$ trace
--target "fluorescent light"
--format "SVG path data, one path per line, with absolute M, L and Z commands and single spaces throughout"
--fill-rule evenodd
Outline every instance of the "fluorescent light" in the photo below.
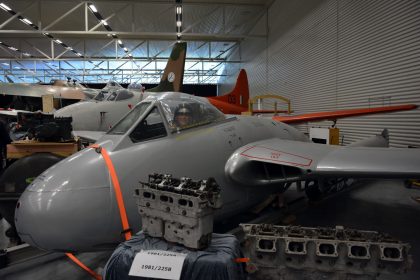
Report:
M 21 20 L 21 21 L 29 25 L 33 24 L 32 23 L 31 21 L 25 18 L 19 20 Z
M 83 55 L 80 53 L 76 53 L 76 55 L 81 56 Z
M 11 46 L 8 48 L 14 51 L 17 51 L 18 49 L 14 47 Z
M 60 44 L 63 42 L 61 40 L 57 39 L 55 39 L 54 42 L 58 43 L 56 44 Z
M 97 13 L 98 12 L 96 8 L 93 4 L 90 4 L 89 7 L 90 8 L 92 12 Z
M 23 55 L 26 56 L 31 56 L 31 54 L 24 52 Z
M 181 37 L 182 34 L 181 33 L 177 33 L 177 36 L 180 37 Z
M 177 14 L 181 14 L 182 12 L 182 7 L 181 6 L 177 6 L 176 8 L 176 12 Z
M 10 65 L 7 63 L 2 63 L 3 65 L 8 66 Z
M 130 57 L 132 57 L 132 54 L 130 53 L 127 55 Z
M 45 33 L 41 33 L 46 36 L 50 34 L 47 32 L 43 32 Z
M 3 10 L 7 11 L 11 11 L 11 8 L 6 5 L 7 4 L 1 3 L 0 2 L 0 6 Z
M 104 20 L 101 20 L 101 23 L 106 26 L 107 25 L 109 24 Z
M 182 22 L 178 20 L 177 22 L 176 20 L 176 25 L 177 27 L 181 27 L 182 23 Z
M 65 49 L 72 50 L 73 50 L 73 48 L 69 46 Z
M 118 44 L 122 44 L 122 41 L 120 40 L 118 40 Z
M 127 52 L 128 52 L 128 50 L 125 46 L 124 48 L 124 51 Z

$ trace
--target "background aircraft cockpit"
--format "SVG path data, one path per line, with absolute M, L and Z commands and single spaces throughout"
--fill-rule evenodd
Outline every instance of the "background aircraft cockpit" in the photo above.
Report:
M 133 82 L 135 83 L 130 83 L 127 88 L 129 90 L 140 91 L 144 91 L 144 89 L 145 89 L 141 83 L 139 83 Z
M 106 90 L 101 90 L 93 99 L 93 100 L 98 101 L 103 101 L 109 94 L 110 93 Z
M 133 93 L 126 89 L 122 89 L 122 90 L 115 91 L 110 94 L 107 98 L 106 100 L 109 101 L 120 101 L 128 99 L 133 97 L 134 95 Z
M 119 90 L 124 89 L 120 84 L 114 81 L 109 81 L 105 86 L 93 99 L 93 100 L 98 101 L 103 101 L 108 99 L 110 94 L 114 93 Z

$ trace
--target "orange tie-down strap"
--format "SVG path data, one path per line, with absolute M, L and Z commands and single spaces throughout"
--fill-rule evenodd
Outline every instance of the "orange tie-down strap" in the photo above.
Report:
M 72 254 L 70 253 L 66 253 L 67 256 L 76 264 L 80 267 L 84 269 L 86 271 L 94 278 L 98 280 L 102 280 L 102 276 L 98 274 L 94 271 L 89 268 L 85 265 L 78 259 Z
M 122 234 L 123 232 L 126 240 L 131 239 L 131 230 L 129 226 L 126 210 L 119 182 L 114 166 L 110 157 L 106 149 L 102 147 L 97 144 L 95 144 L 88 147 L 89 148 L 94 148 L 96 152 L 101 153 L 102 156 L 109 171 L 111 177 L 112 183 L 116 197 L 117 203 L 119 209 L 121 221 L 123 228 Z M 98 280 L 102 280 L 102 277 L 94 271 L 89 268 L 85 265 L 72 254 L 70 253 L 65 253 L 71 260 L 82 268 L 90 274 L 94 278 Z
M 117 202 L 118 208 L 119 208 L 120 216 L 123 228 L 122 234 L 123 232 L 126 240 L 131 239 L 131 230 L 129 226 L 126 210 L 119 182 L 114 166 L 110 157 L 106 149 L 102 147 L 97 144 L 94 144 L 88 147 L 94 148 L 97 152 L 101 154 L 109 171 Z
M 246 263 L 250 261 L 250 258 L 235 258 L 234 261 L 236 263 Z

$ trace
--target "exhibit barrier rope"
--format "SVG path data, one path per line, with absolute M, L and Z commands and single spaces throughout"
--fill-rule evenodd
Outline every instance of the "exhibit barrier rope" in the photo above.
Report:
M 107 168 L 110 174 L 112 183 L 114 190 L 120 214 L 121 221 L 122 223 L 123 229 L 122 233 L 124 234 L 125 240 L 130 240 L 132 235 L 131 233 L 131 229 L 129 226 L 126 210 L 118 178 L 114 166 L 110 157 L 106 149 L 102 147 L 97 144 L 93 144 L 87 148 L 93 148 L 96 152 L 101 154 L 105 162 Z M 94 278 L 98 280 L 102 280 L 102 276 L 98 274 L 94 271 L 85 265 L 71 253 L 66 253 L 67 256 L 75 263 L 90 274 Z

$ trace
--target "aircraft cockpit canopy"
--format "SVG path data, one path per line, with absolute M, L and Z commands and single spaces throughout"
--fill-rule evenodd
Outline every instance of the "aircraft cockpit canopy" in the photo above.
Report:
M 120 89 L 122 90 L 115 91 L 110 94 L 107 98 L 106 100 L 109 101 L 120 101 L 128 99 L 133 97 L 134 95 L 133 93 L 126 89 Z
M 110 82 L 109 80 L 103 89 L 118 88 L 123 88 L 120 84 L 115 81 L 110 80 Z
M 133 82 L 135 83 L 130 83 L 127 88 L 128 90 L 143 91 L 144 89 L 142 84 L 140 83 Z
M 114 81 L 109 81 L 106 85 L 93 99 L 93 100 L 98 101 L 102 101 L 106 100 L 111 101 L 115 100 L 116 96 L 116 91 L 121 90 L 119 89 L 124 89 L 120 84 Z M 115 94 L 114 95 L 112 99 L 113 100 L 109 100 L 111 94 Z
M 164 98 L 160 100 L 161 106 L 163 110 L 163 114 L 167 121 L 172 132 L 204 125 L 225 119 L 225 115 L 218 110 L 204 99 L 196 98 L 197 97 L 191 98 L 186 97 L 182 98 Z
M 136 106 L 107 133 L 121 135 L 131 130 L 129 137 L 134 142 L 138 142 L 163 137 L 170 133 L 179 132 L 182 130 L 203 126 L 212 123 L 221 121 L 225 119 L 225 115 L 217 109 L 206 100 L 201 98 L 179 93 L 165 93 L 161 94 L 155 94 L 148 97 Z M 168 127 L 169 131 L 165 128 Z M 164 124 L 166 121 L 167 125 Z
M 108 97 L 109 92 L 106 90 L 102 90 L 92 99 L 98 101 L 102 101 Z

